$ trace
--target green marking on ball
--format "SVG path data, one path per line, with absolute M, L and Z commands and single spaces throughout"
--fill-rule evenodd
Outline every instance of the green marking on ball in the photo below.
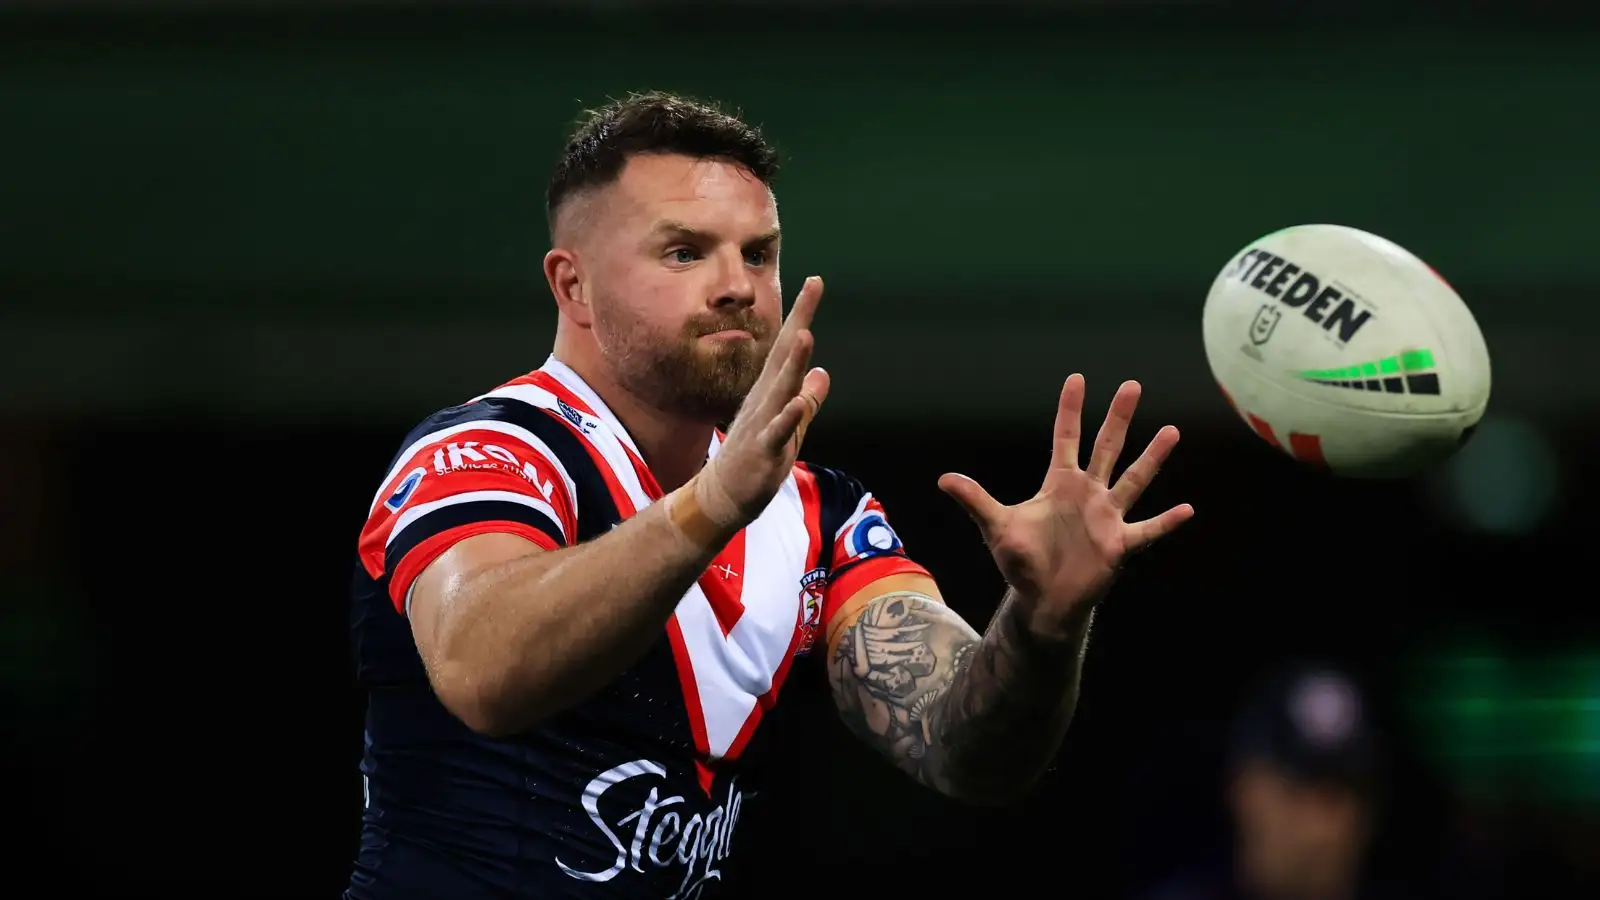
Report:
M 1438 395 L 1440 390 L 1433 352 L 1427 349 L 1419 349 L 1376 360 L 1366 361 L 1341 367 L 1300 371 L 1295 373 L 1297 377 L 1326 386 L 1390 393 L 1404 393 Z
M 1431 350 L 1424 349 L 1404 352 L 1401 357 L 1401 365 L 1407 372 L 1427 370 L 1434 368 L 1434 358 Z

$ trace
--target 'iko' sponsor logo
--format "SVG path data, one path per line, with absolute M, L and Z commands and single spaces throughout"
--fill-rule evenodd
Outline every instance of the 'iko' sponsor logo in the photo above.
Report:
M 1304 317 L 1317 324 L 1332 338 L 1341 344 L 1348 343 L 1375 315 L 1375 311 L 1361 299 L 1335 287 L 1325 279 L 1282 257 L 1262 249 L 1253 248 L 1247 251 L 1223 274 L 1273 298 L 1279 304 L 1300 311 Z M 1278 320 L 1259 312 L 1251 334 L 1256 343 L 1264 343 Z
M 552 497 L 554 486 L 548 478 L 542 478 L 534 464 L 520 459 L 516 454 L 498 445 L 470 441 L 459 443 L 452 442 L 434 451 L 433 459 L 434 472 L 442 475 L 453 471 L 485 470 L 501 470 L 523 477 L 535 486 L 547 501 Z

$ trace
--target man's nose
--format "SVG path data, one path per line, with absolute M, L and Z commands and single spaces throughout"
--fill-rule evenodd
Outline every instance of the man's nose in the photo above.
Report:
M 720 261 L 719 279 L 712 303 L 713 308 L 734 307 L 749 307 L 753 305 L 756 293 L 755 280 L 745 262 L 743 252 L 736 251 L 723 255 Z

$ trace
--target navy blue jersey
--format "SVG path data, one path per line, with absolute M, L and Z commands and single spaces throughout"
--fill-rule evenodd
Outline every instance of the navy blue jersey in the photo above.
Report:
M 410 588 L 420 571 L 457 541 L 477 533 L 512 533 L 553 551 L 602 536 L 662 494 L 627 434 L 601 401 L 570 369 L 553 360 L 538 371 L 427 419 L 408 436 L 380 488 L 361 536 L 352 592 L 352 629 L 359 679 L 370 694 L 362 765 L 367 797 L 360 850 L 346 897 L 355 900 L 438 897 L 710 898 L 716 895 L 725 862 L 736 849 L 739 820 L 758 791 L 763 715 L 774 705 L 793 661 L 810 654 L 837 608 L 861 587 L 891 574 L 925 571 L 907 557 L 878 502 L 853 478 L 821 467 L 798 465 L 765 512 L 734 539 L 681 600 L 662 635 L 644 657 L 599 692 L 513 738 L 488 738 L 470 730 L 443 707 L 432 691 L 405 617 Z

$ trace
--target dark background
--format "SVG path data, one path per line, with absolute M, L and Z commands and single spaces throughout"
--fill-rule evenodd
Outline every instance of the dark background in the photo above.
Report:
M 789 291 L 813 270 L 830 280 L 817 349 L 837 387 L 806 456 L 856 473 L 885 503 L 904 540 L 973 623 L 986 622 L 1002 587 L 971 525 L 934 485 L 942 471 L 965 471 L 1007 502 L 1031 493 L 1046 464 L 1053 395 L 1068 371 L 1087 373 L 1095 419 L 1121 378 L 1146 384 L 1133 444 L 1173 421 L 1185 439 L 1144 506 L 1194 502 L 1197 520 L 1131 565 L 1095 630 L 1080 714 L 1047 787 L 1019 810 L 975 812 L 926 795 L 851 744 L 816 696 L 797 685 L 786 779 L 745 827 L 740 878 L 753 893 L 993 890 L 1037 882 L 1088 897 L 1125 897 L 1227 848 L 1221 740 L 1240 691 L 1271 665 L 1317 654 L 1345 663 L 1369 681 L 1397 753 L 1381 865 L 1448 897 L 1574 896 L 1600 869 L 1600 624 L 1590 572 L 1599 390 L 1591 373 L 1600 275 L 1591 222 L 1600 202 L 1600 29 L 1523 7 L 1452 13 L 1450 5 L 1155 3 L 791 7 L 779 2 L 695 5 L 210 3 L 129 3 L 0 4 L 0 611 L 0 684 L 15 896 L 81 891 L 97 896 L 329 897 L 341 890 L 358 833 L 361 698 L 351 679 L 344 594 L 360 519 L 395 445 L 415 420 L 540 364 L 555 320 L 540 276 L 542 187 L 565 126 L 581 107 L 634 88 L 684 89 L 741 105 L 790 155 L 780 186 Z M 1349 483 L 1300 469 L 1251 435 L 1212 387 L 1199 340 L 1199 308 L 1214 272 L 1254 236 L 1300 221 L 1340 221 L 1399 240 L 1449 277 L 1480 318 L 1495 362 L 1495 398 L 1480 434 L 1450 465 L 1408 482 Z

